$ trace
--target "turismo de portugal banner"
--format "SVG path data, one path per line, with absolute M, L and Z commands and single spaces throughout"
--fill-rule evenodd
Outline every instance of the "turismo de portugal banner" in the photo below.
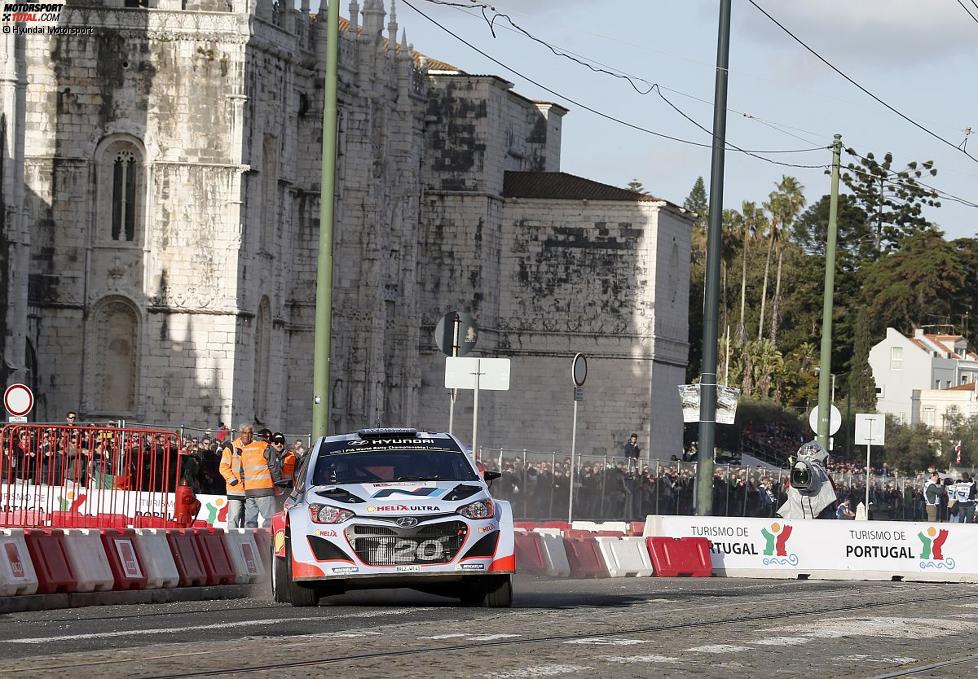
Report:
M 711 540 L 711 558 L 714 571 L 748 570 L 837 571 L 878 571 L 909 576 L 927 574 L 954 579 L 953 575 L 978 575 L 978 525 L 913 522 L 862 522 L 838 520 L 787 520 L 783 519 L 676 516 L 654 516 L 648 518 L 645 534 L 676 537 L 703 537 Z

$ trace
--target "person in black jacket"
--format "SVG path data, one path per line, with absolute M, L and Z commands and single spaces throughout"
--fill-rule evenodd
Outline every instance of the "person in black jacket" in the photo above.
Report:
M 637 443 L 638 439 L 637 434 L 633 432 L 630 436 L 624 447 L 624 453 L 627 463 L 628 471 L 638 467 L 638 461 L 640 457 L 640 449 Z

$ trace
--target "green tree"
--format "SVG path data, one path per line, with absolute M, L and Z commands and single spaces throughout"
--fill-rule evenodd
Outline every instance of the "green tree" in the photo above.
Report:
M 636 178 L 632 180 L 628 183 L 626 188 L 630 191 L 644 194 L 646 190 L 642 182 Z
M 777 346 L 780 319 L 781 291 L 784 252 L 786 235 L 803 208 L 806 202 L 803 192 L 804 188 L 794 177 L 783 175 L 781 181 L 776 184 L 776 190 L 769 195 L 769 200 L 766 206 L 772 217 L 772 243 L 776 242 L 778 256 L 777 263 L 775 291 L 772 304 L 770 339 Z
M 688 327 L 689 351 L 687 371 L 687 380 L 691 380 L 699 374 L 702 354 L 703 310 L 705 274 L 706 238 L 706 226 L 709 206 L 703 178 L 698 177 L 684 203 L 684 208 L 695 215 L 691 236 L 691 250 L 688 317 Z
M 941 464 L 938 458 L 934 443 L 933 433 L 926 425 L 920 424 L 910 426 L 899 424 L 893 417 L 887 417 L 885 440 L 883 459 L 892 468 L 898 469 L 902 474 L 912 474 L 924 471 L 930 466 Z M 947 459 L 945 454 L 943 463 L 946 467 Z
M 953 245 L 945 241 L 939 232 L 927 231 L 907 237 L 899 250 L 887 254 L 868 267 L 863 287 L 864 299 L 867 305 L 865 311 L 874 321 L 873 330 L 880 332 L 888 326 L 893 327 L 908 335 L 924 321 L 935 319 L 949 322 L 956 306 L 955 301 L 965 284 L 965 269 Z
M 867 214 L 874 230 L 877 253 L 898 247 L 906 237 L 933 228 L 922 213 L 925 207 L 941 207 L 937 192 L 920 183 L 920 178 L 937 176 L 933 161 L 909 162 L 903 170 L 893 170 L 893 155 L 887 151 L 880 163 L 871 152 L 863 157 L 851 148 L 846 148 L 847 153 L 857 157 L 857 162 L 848 163 L 840 178 L 852 192 L 858 204 Z
M 873 230 L 864 211 L 853 196 L 842 193 L 839 197 L 837 219 L 837 266 L 844 271 L 857 269 L 862 263 L 875 259 L 875 240 Z M 807 254 L 824 257 L 827 239 L 830 204 L 830 195 L 823 195 L 819 200 L 802 213 L 794 223 L 791 230 L 791 239 Z
M 874 343 L 871 327 L 871 322 L 867 314 L 863 313 L 857 316 L 854 326 L 855 330 L 853 352 L 849 373 L 848 386 L 848 391 L 853 406 L 857 412 L 875 412 L 877 402 L 875 381 L 869 363 L 869 353 Z
M 740 310 L 736 335 L 738 345 L 743 345 L 746 340 L 746 329 L 745 318 L 748 262 L 750 243 L 758 233 L 762 233 L 767 226 L 767 219 L 763 211 L 757 207 L 756 203 L 745 200 L 742 204 L 742 270 L 740 297 Z

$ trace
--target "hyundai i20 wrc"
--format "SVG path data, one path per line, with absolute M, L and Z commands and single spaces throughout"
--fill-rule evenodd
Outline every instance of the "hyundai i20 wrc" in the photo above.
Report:
M 320 438 L 299 468 L 295 488 L 281 512 L 273 517 L 273 557 L 272 580 L 275 601 L 310 607 L 324 597 L 355 589 L 402 587 L 459 598 L 466 605 L 510 607 L 515 566 L 513 514 L 509 502 L 492 499 L 487 482 L 499 476 L 494 472 L 480 474 L 474 461 L 452 434 L 387 428 Z

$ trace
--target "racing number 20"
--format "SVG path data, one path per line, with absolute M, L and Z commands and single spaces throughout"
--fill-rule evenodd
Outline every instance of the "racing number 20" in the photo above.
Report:
M 379 560 L 395 563 L 411 562 L 415 560 L 432 562 L 442 559 L 445 551 L 444 543 L 448 538 L 442 537 L 434 539 L 429 539 L 418 543 L 411 540 L 400 538 L 384 538 L 379 541 L 377 555 Z

